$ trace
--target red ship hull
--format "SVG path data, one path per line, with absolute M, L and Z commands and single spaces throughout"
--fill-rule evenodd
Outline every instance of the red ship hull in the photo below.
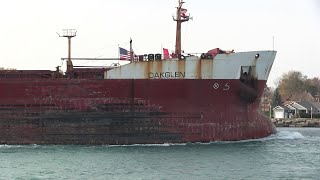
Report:
M 262 115 L 258 111 L 261 96 L 266 83 L 266 80 L 256 80 L 254 94 L 239 80 L 197 79 L 128 79 L 114 80 L 46 79 L 29 79 L 0 79 L 0 144 L 126 144 L 165 143 L 205 142 L 218 141 L 232 141 L 265 137 L 275 132 L 275 128 L 270 120 Z

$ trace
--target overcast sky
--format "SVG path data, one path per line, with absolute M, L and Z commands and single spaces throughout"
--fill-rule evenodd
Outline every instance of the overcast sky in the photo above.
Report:
M 54 70 L 55 66 L 61 65 L 61 58 L 67 56 L 67 39 L 59 38 L 56 32 L 61 33 L 62 29 L 71 28 L 77 29 L 77 35 L 72 41 L 72 57 L 118 57 L 118 44 L 122 47 L 129 49 L 129 38 L 133 38 L 133 46 L 136 54 L 153 53 L 159 53 L 162 47 L 173 50 L 175 45 L 175 23 L 171 20 L 177 5 L 177 0 L 62 0 L 11 0 L 9 1 L 0 1 L 0 20 L 1 24 L 0 33 L 0 67 L 23 69 L 47 69 Z M 186 0 L 185 6 L 195 19 L 183 24 L 182 48 L 185 52 L 196 53 L 206 52 L 210 49 L 218 47 L 224 49 L 235 49 L 235 51 L 266 50 L 273 50 L 273 36 L 275 40 L 274 46 L 278 53 L 268 83 L 273 86 L 276 79 L 289 70 L 297 70 L 310 77 L 320 77 L 320 2 L 315 0 L 192 0 Z

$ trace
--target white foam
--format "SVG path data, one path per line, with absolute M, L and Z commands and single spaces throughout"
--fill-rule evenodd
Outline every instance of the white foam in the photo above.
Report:
M 1 146 L 0 144 L 0 148 L 18 148 L 23 146 L 21 145 L 12 145 L 2 144 Z
M 292 131 L 279 131 L 274 135 L 273 139 L 288 140 L 301 139 L 305 138 L 301 133 Z
M 205 143 L 198 142 L 190 143 L 174 143 L 154 144 L 142 144 L 122 145 L 103 145 L 106 147 L 140 147 L 138 146 L 147 147 L 153 147 L 151 146 L 157 147 L 157 146 L 161 147 L 176 146 L 180 146 L 200 144 L 201 145 L 219 144 L 232 143 L 238 143 L 255 142 L 259 142 L 271 140 L 290 140 L 301 139 L 305 138 L 301 133 L 292 131 L 279 131 L 275 134 L 273 134 L 267 137 L 258 139 L 254 139 L 235 141 L 217 141 Z M 0 148 L 16 148 L 23 147 L 25 146 L 19 145 L 0 145 Z M 40 145 L 33 144 L 35 145 L 31 145 L 31 147 L 37 147 Z
M 305 138 L 301 133 L 292 131 L 277 131 L 277 133 L 275 134 L 273 134 L 267 137 L 256 139 L 252 139 L 236 141 L 222 141 L 207 143 L 199 143 L 202 144 L 206 144 L 223 143 L 239 143 L 256 142 L 260 142 L 272 140 L 290 140 L 301 139 Z
M 144 147 L 150 147 L 155 146 L 155 147 L 157 146 L 166 147 L 170 146 L 187 145 L 187 143 L 165 143 L 163 144 L 139 144 L 123 145 L 105 145 L 103 146 L 110 147 L 132 147 L 130 146 L 135 147 L 141 146 Z

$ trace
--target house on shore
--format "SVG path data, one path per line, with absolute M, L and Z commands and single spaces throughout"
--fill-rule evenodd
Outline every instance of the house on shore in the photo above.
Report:
M 311 114 L 313 115 L 320 114 L 320 102 L 301 101 L 299 102 L 295 101 L 291 101 L 289 102 L 288 102 L 283 105 L 274 107 L 273 110 L 273 117 L 276 119 L 283 119 L 287 118 L 300 117 L 300 115 L 306 115 L 306 114 L 311 116 Z
M 294 116 L 295 112 L 294 108 L 293 110 L 289 108 L 286 106 L 280 105 L 282 106 L 277 106 L 273 108 L 274 118 L 277 119 L 292 118 L 290 117 Z

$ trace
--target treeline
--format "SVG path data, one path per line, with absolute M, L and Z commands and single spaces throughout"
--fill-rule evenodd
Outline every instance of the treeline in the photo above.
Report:
M 290 101 L 309 100 L 313 100 L 318 94 L 320 90 L 320 80 L 318 77 L 310 78 L 298 71 L 289 71 L 289 72 L 282 75 L 277 84 L 277 87 L 281 96 L 283 101 L 292 100 Z
M 281 104 L 286 101 L 319 101 L 320 87 L 320 81 L 319 77 L 309 78 L 305 75 L 298 71 L 289 71 L 289 72 L 282 75 L 279 79 L 276 84 L 276 88 L 274 89 L 269 88 L 271 87 L 266 87 L 264 92 L 264 96 L 268 97 L 272 97 L 272 99 L 271 106 L 274 107 Z

